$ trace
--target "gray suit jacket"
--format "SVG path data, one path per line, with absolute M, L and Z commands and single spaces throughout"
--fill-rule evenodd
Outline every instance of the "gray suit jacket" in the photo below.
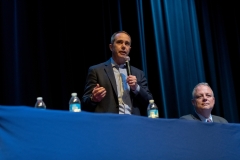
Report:
M 180 119 L 192 120 L 201 121 L 200 117 L 195 113 L 191 114 L 180 117 Z M 223 118 L 218 116 L 212 115 L 213 122 L 220 123 L 228 123 L 228 121 L 227 120 Z
M 86 111 L 95 112 L 100 112 L 119 113 L 119 108 L 116 82 L 113 70 L 110 59 L 108 61 L 92 66 L 88 69 L 88 74 L 86 80 L 85 86 L 84 93 L 81 99 L 82 106 L 82 110 Z M 149 100 L 153 98 L 152 95 L 149 90 L 148 87 L 147 79 L 145 77 L 144 72 L 132 66 L 131 67 L 131 73 L 136 76 L 138 85 L 140 86 L 140 90 L 138 94 L 136 96 L 135 94 L 131 92 L 131 94 L 130 92 L 133 109 L 132 107 L 132 114 L 137 115 L 146 115 L 147 108 L 149 101 Z M 97 83 L 101 86 L 105 88 L 107 92 L 106 95 L 101 102 L 97 103 L 93 102 L 90 98 L 92 93 L 93 88 L 95 87 Z

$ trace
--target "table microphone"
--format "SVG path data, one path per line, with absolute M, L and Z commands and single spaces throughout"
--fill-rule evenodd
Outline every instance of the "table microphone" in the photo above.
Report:
M 130 64 L 129 60 L 130 62 L 130 57 L 129 56 L 125 56 L 125 60 L 127 73 L 128 76 L 131 75 Z

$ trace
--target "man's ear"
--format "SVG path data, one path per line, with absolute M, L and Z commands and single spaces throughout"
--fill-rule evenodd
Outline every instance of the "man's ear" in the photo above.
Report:
M 195 106 L 195 103 L 196 105 L 195 99 L 192 99 L 191 101 L 193 106 Z
M 112 52 L 112 44 L 109 44 L 109 48 Z

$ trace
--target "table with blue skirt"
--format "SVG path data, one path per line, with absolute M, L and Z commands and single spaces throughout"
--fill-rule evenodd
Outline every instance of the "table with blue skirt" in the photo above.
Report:
M 144 160 L 165 159 L 163 160 L 199 159 L 220 160 L 218 159 L 236 160 L 240 160 L 240 125 L 233 123 L 226 124 L 214 123 L 208 123 L 178 119 L 169 119 L 159 118 L 153 119 L 145 117 L 132 115 L 123 115 L 107 113 L 73 112 L 61 110 L 39 109 L 29 106 L 8 106 L 0 105 L 0 160 L 72 160 L 86 160 L 90 159 L 101 160 Z

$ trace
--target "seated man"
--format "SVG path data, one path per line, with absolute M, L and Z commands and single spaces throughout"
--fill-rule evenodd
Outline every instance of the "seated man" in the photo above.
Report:
M 229 122 L 225 119 L 221 117 L 213 115 L 211 115 L 211 112 L 214 106 L 215 102 L 214 94 L 211 88 L 208 84 L 208 83 L 203 82 L 198 84 L 194 87 L 192 94 L 192 103 L 195 109 L 195 113 L 187 115 L 180 117 L 180 119 L 194 120 L 206 122 L 214 122 L 223 123 L 227 123 Z

